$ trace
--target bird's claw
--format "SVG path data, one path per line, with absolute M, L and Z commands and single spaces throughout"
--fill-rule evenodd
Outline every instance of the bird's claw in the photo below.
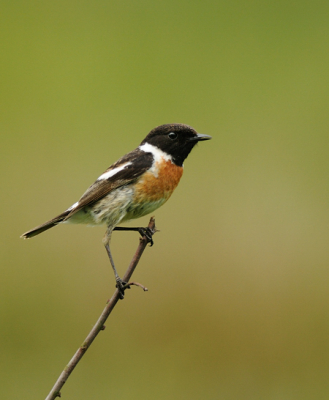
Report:
M 116 287 L 119 291 L 119 297 L 121 300 L 124 299 L 124 291 L 131 288 L 129 284 L 128 283 L 123 281 L 120 278 L 116 280 Z
M 150 247 L 152 247 L 154 243 L 153 239 L 152 237 L 155 232 L 153 231 L 148 227 L 144 228 L 139 228 L 138 231 L 142 237 L 146 237 L 148 243 L 150 243 Z

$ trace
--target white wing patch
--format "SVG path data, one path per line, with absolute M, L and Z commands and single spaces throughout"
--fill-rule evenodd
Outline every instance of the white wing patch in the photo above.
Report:
M 107 171 L 100 176 L 98 177 L 97 181 L 104 180 L 105 180 L 113 176 L 124 169 L 125 168 L 129 165 L 131 164 L 131 162 L 127 162 L 119 167 L 112 169 L 108 171 Z

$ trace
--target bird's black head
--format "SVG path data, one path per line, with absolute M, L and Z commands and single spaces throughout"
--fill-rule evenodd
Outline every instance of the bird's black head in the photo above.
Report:
M 183 124 L 166 124 L 154 128 L 146 137 L 140 145 L 147 143 L 155 146 L 171 156 L 176 165 L 182 166 L 184 161 L 187 157 L 197 142 L 200 141 L 211 139 L 211 136 L 199 134 L 190 126 Z

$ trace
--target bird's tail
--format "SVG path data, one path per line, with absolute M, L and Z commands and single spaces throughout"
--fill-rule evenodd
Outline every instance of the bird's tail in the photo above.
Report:
M 27 239 L 35 236 L 55 226 L 64 220 L 70 212 L 70 210 L 66 210 L 61 214 L 54 218 L 30 230 L 21 235 L 21 238 Z

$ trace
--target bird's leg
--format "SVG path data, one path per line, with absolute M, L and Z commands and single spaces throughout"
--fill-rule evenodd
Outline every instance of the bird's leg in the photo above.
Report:
M 155 232 L 156 231 L 152 231 L 149 227 L 144 228 L 142 227 L 116 227 L 112 230 L 129 231 L 137 231 L 142 237 L 146 237 L 147 240 L 151 247 L 154 243 L 152 237 Z
M 122 281 L 117 272 L 112 255 L 110 249 L 110 244 L 111 236 L 113 229 L 114 228 L 108 228 L 105 234 L 103 239 L 103 243 L 107 252 L 112 268 L 114 272 L 116 283 L 116 287 L 117 287 L 119 291 L 120 299 L 124 299 L 124 290 L 131 287 L 125 283 L 127 282 Z

